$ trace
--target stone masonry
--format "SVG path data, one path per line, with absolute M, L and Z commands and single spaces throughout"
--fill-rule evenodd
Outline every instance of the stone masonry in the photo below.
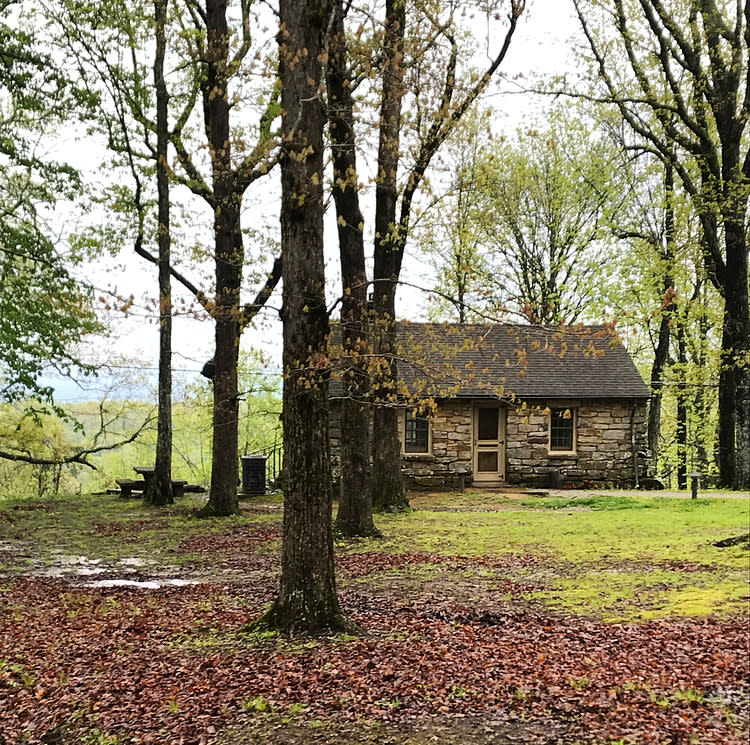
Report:
M 560 406 L 553 401 L 542 403 L 541 408 L 523 409 L 508 409 L 506 428 L 506 479 L 510 484 L 550 485 L 556 471 L 569 485 L 584 482 L 630 486 L 634 485 L 633 448 L 631 429 L 631 415 L 638 461 L 639 479 L 645 475 L 646 459 L 643 454 L 646 442 L 646 402 L 633 403 L 624 401 L 583 401 L 576 405 L 576 446 L 574 454 L 552 453 L 548 450 L 549 415 L 543 412 L 546 405 Z
M 536 402 L 526 408 L 505 406 L 505 467 L 506 483 L 513 485 L 548 486 L 561 479 L 568 485 L 580 484 L 630 486 L 634 485 L 633 450 L 631 435 L 631 415 L 638 461 L 639 477 L 644 477 L 646 466 L 646 401 L 633 402 L 620 400 L 583 400 L 573 403 L 550 400 Z M 402 456 L 402 468 L 411 486 L 455 486 L 460 471 L 466 471 L 466 481 L 470 484 L 473 467 L 473 418 L 474 402 L 470 400 L 441 400 L 431 421 L 431 451 L 427 454 L 406 454 Z M 576 410 L 575 434 L 576 442 L 575 453 L 551 453 L 548 449 L 549 415 L 543 410 L 548 407 L 570 406 Z M 334 471 L 338 471 L 339 460 L 338 445 L 340 437 L 337 412 L 331 410 L 331 449 Z

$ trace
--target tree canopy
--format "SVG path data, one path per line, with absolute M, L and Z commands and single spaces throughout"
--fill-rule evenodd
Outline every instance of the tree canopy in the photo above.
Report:
M 48 140 L 68 117 L 85 117 L 92 99 L 70 82 L 45 46 L 36 38 L 32 26 L 26 28 L 19 20 L 17 3 L 9 0 L 0 3 L 0 184 L 0 398 L 10 402 L 30 396 L 51 401 L 52 389 L 40 380 L 45 370 L 52 368 L 64 374 L 92 370 L 82 362 L 78 344 L 88 335 L 101 330 L 92 309 L 92 295 L 74 276 L 73 266 L 84 257 L 63 252 L 46 222 L 46 214 L 58 199 L 74 199 L 80 184 L 78 172 L 70 165 L 48 156 Z

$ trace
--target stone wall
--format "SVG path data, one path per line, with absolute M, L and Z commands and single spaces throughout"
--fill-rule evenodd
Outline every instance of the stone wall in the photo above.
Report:
M 431 454 L 407 454 L 402 457 L 402 469 L 411 485 L 418 486 L 454 486 L 457 481 L 456 469 L 465 469 L 469 481 L 472 468 L 473 408 L 471 402 L 463 401 L 443 401 L 438 404 L 437 411 L 431 420 Z
M 548 451 L 549 415 L 540 410 L 508 409 L 506 429 L 506 479 L 510 484 L 551 485 L 557 473 L 570 485 L 591 482 L 627 486 L 634 485 L 633 452 L 631 437 L 631 420 L 632 402 L 596 400 L 576 402 L 576 449 L 574 454 L 555 454 Z M 639 479 L 645 475 L 646 459 L 643 455 L 646 445 L 646 403 L 638 402 L 632 422 L 636 436 L 636 451 L 642 454 L 638 457 Z M 550 400 L 551 407 L 560 404 Z
M 549 415 L 542 411 L 547 406 L 562 406 L 561 402 L 537 402 L 533 408 L 506 407 L 506 482 L 514 485 L 549 486 L 558 475 L 569 485 L 593 483 L 632 486 L 634 481 L 631 435 L 631 419 L 632 401 L 576 401 L 576 452 L 572 454 L 549 454 L 548 449 Z M 467 483 L 471 482 L 473 433 L 473 403 L 469 400 L 440 401 L 431 422 L 431 452 L 427 454 L 409 454 L 402 456 L 402 469 L 411 486 L 456 486 L 458 469 L 467 471 Z M 636 434 L 636 450 L 642 454 L 638 459 L 640 478 L 646 474 L 646 402 L 638 402 L 633 421 Z M 339 453 L 340 431 L 337 406 L 332 406 L 330 426 L 332 465 L 336 475 L 339 471 Z

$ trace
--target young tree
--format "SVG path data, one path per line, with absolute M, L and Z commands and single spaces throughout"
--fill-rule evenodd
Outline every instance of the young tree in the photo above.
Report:
M 144 494 L 145 501 L 154 505 L 173 504 L 172 473 L 172 309 L 170 268 L 171 264 L 170 201 L 168 167 L 169 122 L 168 115 L 168 94 L 164 73 L 165 57 L 167 53 L 166 35 L 168 0 L 154 0 L 154 26 L 156 41 L 154 64 L 154 83 L 156 110 L 156 171 L 158 210 L 157 238 L 159 258 L 158 268 L 159 290 L 159 370 L 157 436 L 154 477 L 149 481 Z
M 609 225 L 615 220 L 626 188 L 611 167 L 618 151 L 602 131 L 564 111 L 551 113 L 547 128 L 527 127 L 494 148 L 484 160 L 485 200 L 480 228 L 490 267 L 488 283 L 497 299 L 535 324 L 555 325 L 576 323 L 599 292 L 608 258 Z
M 454 320 L 460 323 L 473 322 L 487 316 L 498 316 L 503 310 L 488 291 L 490 271 L 482 236 L 483 212 L 486 207 L 487 178 L 486 157 L 493 144 L 490 129 L 491 108 L 481 111 L 475 106 L 447 143 L 436 170 L 445 169 L 448 185 L 442 194 L 443 185 L 440 178 L 434 179 L 430 190 L 434 195 L 432 206 L 424 217 L 424 226 L 418 235 L 423 249 L 429 256 L 436 272 L 435 292 L 430 295 L 428 310 L 431 320 Z
M 241 291 L 245 254 L 241 220 L 242 198 L 249 186 L 267 174 L 276 162 L 274 151 L 277 141 L 271 130 L 271 123 L 278 110 L 275 96 L 271 95 L 260 119 L 258 137 L 253 147 L 239 153 L 232 150 L 237 144 L 231 128 L 234 99 L 230 88 L 252 48 L 251 21 L 252 0 L 240 0 L 241 25 L 238 44 L 233 47 L 226 0 L 206 0 L 204 9 L 196 0 L 185 0 L 192 21 L 193 33 L 185 36 L 192 59 L 199 72 L 197 77 L 202 103 L 204 123 L 211 165 L 210 185 L 202 176 L 185 145 L 184 130 L 186 119 L 179 120 L 172 133 L 172 141 L 185 176 L 181 181 L 207 202 L 213 213 L 215 280 L 215 296 L 210 307 L 215 323 L 215 352 L 211 377 L 214 385 L 213 453 L 210 497 L 203 513 L 210 515 L 227 515 L 237 512 L 238 424 L 238 398 L 237 365 L 241 334 L 266 301 L 281 277 L 281 267 L 278 259 L 254 303 L 241 306 Z
M 652 391 L 648 416 L 648 438 L 652 474 L 669 482 L 676 471 L 679 484 L 684 486 L 686 472 L 697 467 L 706 476 L 714 472 L 707 459 L 717 435 L 711 425 L 716 399 L 712 378 L 717 376 L 719 351 L 714 330 L 717 308 L 720 316 L 720 298 L 707 281 L 700 250 L 701 242 L 700 229 L 691 200 L 682 190 L 670 163 L 645 153 L 636 157 L 624 147 L 621 168 L 629 173 L 631 195 L 612 230 L 619 240 L 618 261 L 611 268 L 610 280 L 603 288 L 602 301 L 619 320 L 624 334 L 631 336 L 631 350 L 641 361 Z
M 666 6 L 658 0 L 574 0 L 577 14 L 596 64 L 601 90 L 600 99 L 617 107 L 626 122 L 641 139 L 644 146 L 671 161 L 684 189 L 694 202 L 703 232 L 704 259 L 708 276 L 725 300 L 719 398 L 719 465 L 722 485 L 738 488 L 750 488 L 750 315 L 748 307 L 748 265 L 746 227 L 750 182 L 750 150 L 747 139 L 750 99 L 747 50 L 750 43 L 750 4 L 738 2 L 732 5 L 686 0 Z M 596 19 L 604 18 L 604 29 L 597 28 Z

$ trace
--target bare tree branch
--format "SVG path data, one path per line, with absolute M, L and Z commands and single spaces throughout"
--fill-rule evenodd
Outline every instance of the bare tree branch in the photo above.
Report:
M 133 434 L 125 439 L 109 445 L 104 445 L 80 450 L 73 454 L 62 458 L 41 458 L 29 455 L 0 451 L 0 458 L 7 460 L 35 465 L 63 465 L 75 463 L 84 465 L 94 470 L 98 470 L 96 466 L 87 460 L 88 456 L 107 451 L 113 450 L 135 441 L 153 420 L 154 416 L 149 416 Z

